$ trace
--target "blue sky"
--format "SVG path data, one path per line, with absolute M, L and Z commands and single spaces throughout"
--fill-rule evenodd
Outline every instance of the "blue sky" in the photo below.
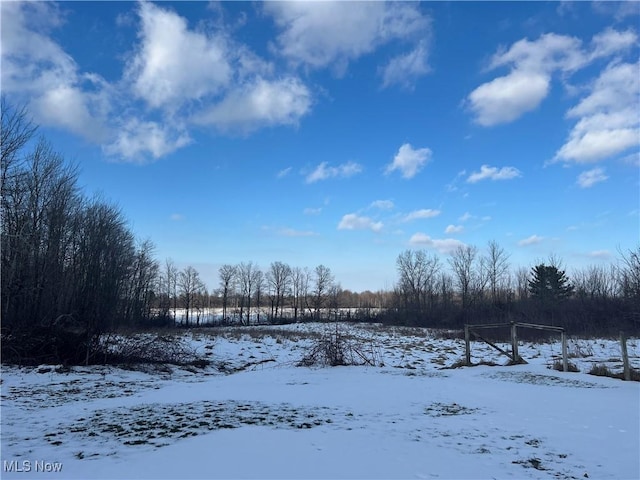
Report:
M 392 3 L 107 2 L 27 3 L 2 2 L 2 91 L 13 104 L 27 105 L 40 130 L 67 159 L 80 165 L 80 183 L 89 195 L 98 193 L 118 204 L 140 238 L 152 238 L 159 259 L 172 258 L 179 266 L 194 265 L 211 288 L 216 286 L 219 265 L 252 260 L 266 269 L 273 260 L 310 268 L 325 263 L 343 287 L 355 290 L 391 288 L 396 280 L 395 259 L 406 248 L 423 248 L 442 257 L 443 263 L 458 245 L 475 245 L 481 250 L 493 239 L 509 253 L 512 267 L 529 267 L 555 253 L 570 268 L 615 261 L 619 249 L 634 248 L 639 239 L 640 95 L 639 33 L 640 2 L 528 2 Z

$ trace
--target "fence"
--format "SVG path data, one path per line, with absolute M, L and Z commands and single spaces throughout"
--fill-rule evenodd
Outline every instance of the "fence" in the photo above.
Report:
M 473 325 L 465 324 L 465 348 L 466 364 L 471 366 L 471 335 L 486 343 L 497 350 L 502 354 L 510 358 L 513 364 L 526 363 L 526 361 L 519 356 L 518 352 L 517 327 L 557 332 L 561 334 L 562 349 L 563 367 L 564 372 L 568 371 L 567 339 L 564 327 L 559 327 L 519 322 L 511 322 L 507 323 L 499 323 L 479 325 Z M 511 331 L 511 352 L 506 351 L 479 335 L 476 330 L 498 328 L 503 328 L 510 327 Z

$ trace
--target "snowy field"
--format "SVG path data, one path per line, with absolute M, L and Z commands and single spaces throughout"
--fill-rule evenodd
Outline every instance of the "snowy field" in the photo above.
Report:
M 213 363 L 204 369 L 154 366 L 139 371 L 110 367 L 75 368 L 67 372 L 44 368 L 2 367 L 2 479 L 110 479 L 271 478 L 306 479 L 318 478 L 517 479 L 640 479 L 640 383 L 587 375 L 592 364 L 605 364 L 615 372 L 621 371 L 620 346 L 616 340 L 569 340 L 569 354 L 581 373 L 562 373 L 548 368 L 561 355 L 560 343 L 520 343 L 519 350 L 527 365 L 448 368 L 464 357 L 464 341 L 440 338 L 437 332 L 370 325 L 340 325 L 341 331 L 376 360 L 376 365 L 326 368 L 295 366 L 330 326 L 319 324 L 300 324 L 276 327 L 239 327 L 176 333 L 175 341 L 186 342 Z M 492 361 L 504 365 L 508 360 L 486 345 L 473 341 L 473 362 Z M 633 368 L 640 368 L 640 340 L 630 338 L 628 346 Z

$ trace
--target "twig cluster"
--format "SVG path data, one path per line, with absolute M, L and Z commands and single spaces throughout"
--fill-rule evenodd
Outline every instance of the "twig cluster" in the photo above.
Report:
M 326 334 L 314 341 L 310 349 L 296 365 L 300 366 L 384 366 L 380 349 L 372 342 L 367 342 L 360 340 L 349 339 L 337 329 L 333 332 Z

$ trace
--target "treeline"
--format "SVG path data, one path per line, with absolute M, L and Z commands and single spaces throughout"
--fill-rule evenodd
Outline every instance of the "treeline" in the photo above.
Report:
M 571 275 L 567 274 L 559 258 L 552 256 L 529 269 L 525 268 L 511 269 L 509 254 L 494 241 L 490 241 L 483 254 L 476 246 L 462 246 L 455 250 L 445 263 L 437 256 L 422 250 L 407 250 L 399 255 L 396 263 L 399 279 L 384 317 L 385 322 L 420 326 L 460 328 L 466 323 L 488 323 L 508 321 L 522 321 L 560 326 L 575 334 L 617 334 L 620 329 L 635 334 L 640 334 L 640 245 L 634 250 L 622 252 L 616 262 L 608 266 L 596 265 L 574 270 Z
M 171 260 L 167 260 L 158 276 L 157 291 L 153 305 L 161 323 L 190 327 L 207 324 L 244 325 L 255 323 L 281 323 L 302 321 L 349 320 L 367 321 L 376 319 L 389 304 L 393 294 L 389 292 L 354 292 L 342 289 L 329 268 L 320 264 L 313 269 L 306 267 L 293 267 L 281 261 L 272 262 L 266 271 L 253 262 L 243 262 L 235 265 L 225 264 L 218 269 L 219 284 L 217 289 L 209 292 L 195 269 L 189 266 L 180 272 Z
M 2 361 L 91 363 L 99 349 L 100 335 L 121 325 L 137 325 L 149 319 L 158 266 L 152 255 L 152 244 L 148 241 L 138 243 L 119 209 L 101 198 L 86 198 L 79 189 L 76 169 L 68 165 L 46 140 L 35 138 L 36 128 L 29 120 L 25 111 L 11 108 L 3 97 L 1 108 L 1 248 Z

